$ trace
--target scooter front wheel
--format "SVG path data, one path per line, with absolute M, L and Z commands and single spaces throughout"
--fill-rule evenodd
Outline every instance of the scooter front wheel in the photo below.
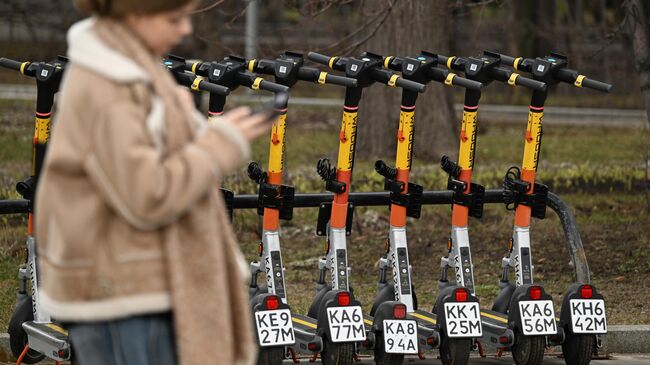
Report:
M 261 348 L 258 354 L 258 358 L 257 365 L 281 365 L 285 357 L 285 347 L 268 347 L 266 348 Z
M 10 320 L 8 328 L 9 340 L 12 354 L 16 359 L 20 356 L 28 342 L 28 337 L 22 326 L 23 323 L 33 320 L 32 301 L 31 297 L 26 297 L 19 302 Z M 43 360 L 45 356 L 38 352 L 30 349 L 21 362 L 25 364 L 35 364 Z
M 446 336 L 443 336 L 439 349 L 441 361 L 443 365 L 464 365 L 468 364 L 471 350 L 472 348 L 472 339 L 465 338 L 459 339 L 453 339 Z
M 545 336 L 520 336 L 517 340 L 516 344 L 512 346 L 512 355 L 516 365 L 541 365 L 543 360 L 545 348 Z
M 377 365 L 402 365 L 404 361 L 404 354 L 396 354 L 386 353 L 385 350 L 383 335 L 380 333 L 376 333 L 376 339 L 374 351 L 374 360 Z
M 584 334 L 580 335 L 572 334 L 568 334 L 562 345 L 562 348 L 564 360 L 567 365 L 588 365 L 592 358 L 596 344 L 595 343 L 595 335 L 588 335 Z
M 323 339 L 324 344 L 324 348 L 321 353 L 322 365 L 352 365 L 355 352 L 355 347 L 353 343 L 337 343 L 331 342 L 326 336 Z

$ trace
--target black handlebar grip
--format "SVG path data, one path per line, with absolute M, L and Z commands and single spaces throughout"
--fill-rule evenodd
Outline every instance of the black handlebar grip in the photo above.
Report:
M 541 92 L 546 91 L 547 87 L 546 83 L 525 77 L 521 76 L 518 76 L 515 80 L 515 84 L 521 86 L 527 87 L 536 91 L 540 91 Z
M 426 90 L 426 85 L 399 77 L 396 81 L 395 85 L 404 88 L 404 89 L 422 93 Z
M 468 89 L 478 91 L 482 90 L 483 84 L 480 82 L 468 79 L 463 77 L 457 76 L 455 76 L 452 80 L 452 84 L 455 86 L 459 86 Z
M 449 56 L 439 55 L 437 55 L 437 60 L 439 65 L 440 64 L 444 65 L 444 67 L 447 67 L 447 63 L 449 58 L 450 58 Z
M 0 58 L 0 66 L 18 71 L 20 71 L 22 63 L 17 61 L 5 58 Z
M 499 54 L 501 63 L 512 67 L 514 65 L 515 57 L 507 56 L 508 55 Z
M 582 86 L 585 87 L 593 89 L 599 91 L 608 93 L 612 90 L 613 85 L 595 80 L 586 78 L 585 77 L 582 81 Z
M 308 59 L 314 62 L 325 65 L 329 67 L 329 64 L 331 57 L 321 54 L 314 52 L 309 52 L 307 56 L 308 56 Z
M 230 93 L 230 89 L 224 86 L 205 81 L 200 81 L 198 84 L 198 88 L 199 90 L 208 92 L 224 96 L 228 95 Z
M 334 75 L 328 73 L 325 80 L 326 83 L 334 84 L 343 86 L 348 87 L 356 87 L 357 85 L 357 80 L 352 78 L 345 77 Z
M 287 86 L 264 80 L 260 82 L 259 87 L 260 89 L 270 91 L 276 93 L 283 92 L 287 92 L 289 91 L 289 87 Z

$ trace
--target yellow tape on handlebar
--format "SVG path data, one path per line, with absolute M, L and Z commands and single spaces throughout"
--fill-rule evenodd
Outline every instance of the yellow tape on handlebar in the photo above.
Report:
M 515 59 L 513 63 L 513 68 L 516 70 L 518 70 L 518 67 L 519 63 L 524 59 L 521 57 L 519 57 Z
M 586 76 L 582 75 L 578 75 L 574 83 L 575 86 L 578 87 L 582 87 L 582 83 Z
M 447 63 L 446 65 L 448 69 L 451 69 L 452 68 L 452 64 L 456 57 L 454 56 L 452 56 L 447 59 Z
M 247 68 L 249 72 L 254 72 L 254 68 L 256 61 L 255 59 L 250 59 L 252 60 L 249 60 Z
M 31 63 L 29 62 L 23 62 L 20 67 L 20 73 L 24 75 L 25 68 Z
M 384 61 L 384 68 L 388 69 L 390 63 L 393 58 L 393 56 L 387 56 Z
M 195 91 L 198 91 L 199 89 L 200 83 L 202 82 L 201 78 L 197 77 L 196 77 L 193 82 L 190 88 Z
M 512 73 L 509 78 L 507 82 L 509 86 L 515 86 L 516 84 L 516 80 L 519 76 L 520 75 L 516 73 Z
M 453 85 L 453 80 L 456 76 L 457 75 L 453 73 L 449 73 L 446 78 L 444 82 L 446 85 L 451 86 Z
M 396 82 L 399 78 L 399 76 L 397 75 L 392 75 L 387 83 L 388 86 L 394 87 L 396 86 Z
M 328 73 L 326 72 L 322 72 L 319 74 L 318 83 L 321 84 L 325 84 L 326 82 L 326 78 Z
M 336 61 L 338 58 L 338 56 L 334 56 L 336 57 L 331 57 L 328 63 L 329 68 L 333 69 L 333 66 Z
M 258 78 L 256 78 L 251 86 L 251 89 L 255 90 L 259 90 L 261 82 L 265 80 L 259 76 Z
M 200 62 L 195 62 L 194 64 L 193 62 L 191 69 L 192 73 L 196 74 L 196 68 Z

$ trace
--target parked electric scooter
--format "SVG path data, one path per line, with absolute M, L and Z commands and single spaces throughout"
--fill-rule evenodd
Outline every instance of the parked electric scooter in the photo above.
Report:
M 470 182 L 474 161 L 474 153 L 476 142 L 476 130 L 480 93 L 467 91 L 465 101 L 460 141 L 459 162 L 455 164 L 443 155 L 442 164 L 443 168 L 450 175 L 448 188 L 454 191 L 454 198 L 449 257 L 443 257 L 441 263 L 442 271 L 441 286 L 447 283 L 447 269 L 453 266 L 456 272 L 456 281 L 461 282 L 474 293 L 474 282 L 468 231 L 468 216 L 480 218 L 482 213 L 484 187 Z M 481 310 L 481 316 L 485 331 L 480 345 L 508 348 L 512 351 L 517 363 L 528 364 L 527 360 L 536 358 L 527 355 L 533 348 L 528 344 L 538 341 L 544 341 L 544 335 L 557 335 L 557 330 L 551 327 L 545 334 L 521 334 L 515 330 L 520 327 L 522 319 L 515 317 L 513 312 L 511 316 L 506 316 L 507 311 L 495 311 Z M 518 85 L 527 87 L 537 92 L 546 92 L 546 83 L 524 77 L 510 70 L 500 67 L 500 58 L 494 54 L 486 52 L 479 57 L 451 57 L 439 56 L 448 68 L 464 72 L 467 77 L 487 84 L 496 80 L 513 86 Z M 552 310 L 552 302 L 545 302 L 546 307 Z M 515 300 L 522 301 L 530 298 L 522 296 Z M 512 338 L 512 343 L 508 342 Z
M 17 305 L 11 317 L 8 329 L 12 354 L 18 359 L 18 363 L 34 364 L 47 357 L 57 361 L 70 360 L 71 350 L 66 330 L 53 323 L 49 313 L 39 304 L 39 279 L 36 258 L 36 243 L 33 233 L 33 215 L 35 192 L 50 135 L 52 112 L 55 94 L 58 92 L 62 76 L 68 59 L 60 55 L 56 60 L 48 62 L 20 62 L 0 57 L 0 66 L 19 71 L 22 75 L 36 78 L 37 90 L 37 97 L 33 141 L 32 168 L 30 177 L 18 183 L 16 189 L 21 196 L 29 202 L 28 231 L 26 264 L 19 269 L 19 287 L 17 295 Z M 30 288 L 28 293 L 28 280 Z
M 287 303 L 286 289 L 284 281 L 285 274 L 281 256 L 279 220 L 290 220 L 292 216 L 294 187 L 282 184 L 282 176 L 284 161 L 286 118 L 286 108 L 273 128 L 270 140 L 268 169 L 264 172 L 257 162 L 252 162 L 248 168 L 249 176 L 259 184 L 258 199 L 258 214 L 263 216 L 262 238 L 259 248 L 260 260 L 251 263 L 252 279 L 250 285 L 251 296 L 272 294 L 280 297 L 283 303 Z M 333 75 L 314 68 L 304 66 L 304 58 L 300 53 L 286 52 L 275 60 L 263 59 L 246 61 L 247 69 L 252 72 L 274 76 L 275 82 L 291 88 L 299 81 L 306 81 L 321 84 L 334 84 L 353 87 L 358 83 L 355 79 Z M 317 333 L 317 323 L 313 318 L 296 313 L 291 313 L 296 339 L 295 345 L 290 348 L 292 358 L 296 361 L 296 353 L 310 354 L 314 360 L 323 348 L 322 339 Z M 265 282 L 258 285 L 258 275 L 264 273 L 266 277 Z
M 522 167 L 510 167 L 504 179 L 504 201 L 510 210 L 516 210 L 512 237 L 510 241 L 508 255 L 502 259 L 503 274 L 499 284 L 500 290 L 493 309 L 499 311 L 520 311 L 523 323 L 519 330 L 525 334 L 539 332 L 538 327 L 543 328 L 556 326 L 564 332 L 562 344 L 564 358 L 567 365 L 587 365 L 590 361 L 596 345 L 600 344 L 600 337 L 607 333 L 607 329 L 604 299 L 591 283 L 575 283 L 568 289 L 563 299 L 559 322 L 555 324 L 555 317 L 536 315 L 537 306 L 520 303 L 516 305 L 515 299 L 528 292 L 531 296 L 539 296 L 539 287 L 533 284 L 533 267 L 531 258 L 530 217 L 541 219 L 545 218 L 546 200 L 548 190 L 546 186 L 535 182 L 535 177 L 538 166 L 542 135 L 542 119 L 547 92 L 535 90 L 532 96 L 529 110 Z M 568 62 L 565 56 L 555 53 L 539 58 L 512 57 L 491 53 L 504 63 L 512 66 L 517 70 L 531 73 L 534 79 L 552 86 L 562 82 L 603 92 L 610 92 L 613 85 L 590 79 L 576 71 L 567 68 Z M 524 363 L 540 363 L 543 352 L 544 342 L 537 340 L 528 344 L 531 350 L 521 354 L 513 353 L 516 360 L 523 355 L 528 355 L 539 362 L 528 361 Z M 510 269 L 515 271 L 515 284 L 510 283 L 508 278 Z
M 358 108 L 363 89 L 377 82 L 422 93 L 426 87 L 419 83 L 404 79 L 388 70 L 382 69 L 383 57 L 369 52 L 364 53 L 358 58 L 332 57 L 310 52 L 307 57 L 312 61 L 326 65 L 332 69 L 345 72 L 346 76 L 357 79 L 357 87 L 347 87 L 341 128 L 339 134 L 338 167 L 332 167 L 328 159 L 322 159 L 318 162 L 317 171 L 326 184 L 326 190 L 334 193 L 334 202 L 321 204 L 318 217 L 317 235 L 326 236 L 325 257 L 319 260 L 319 279 L 316 286 L 317 291 L 309 310 L 309 316 L 316 319 L 324 340 L 323 364 L 351 364 L 356 351 L 355 342 L 368 349 L 373 349 L 375 345 L 375 334 L 383 330 L 383 320 L 400 320 L 398 324 L 416 333 L 413 323 L 406 319 L 406 305 L 396 301 L 386 302 L 374 317 L 364 316 L 359 302 L 355 300 L 349 279 L 351 272 L 348 262 L 346 237 L 350 231 L 353 205 L 348 202 L 355 150 Z M 326 273 L 330 270 L 330 283 L 326 283 Z
M 426 343 L 427 333 L 434 329 L 439 329 L 441 339 L 439 345 L 440 357 L 443 364 L 467 364 L 472 347 L 472 339 L 481 335 L 478 299 L 460 283 L 456 286 L 450 286 L 439 292 L 434 309 L 430 312 L 418 310 L 415 288 L 411 280 L 411 267 L 409 259 L 406 229 L 407 217 L 420 218 L 422 186 L 409 181 L 409 173 L 411 168 L 415 110 L 418 93 L 403 88 L 400 110 L 400 120 L 397 133 L 396 167 L 391 167 L 379 159 L 375 164 L 375 170 L 385 178 L 384 186 L 390 193 L 390 225 L 385 254 L 379 261 L 379 275 L 378 292 L 370 314 L 374 315 L 384 302 L 391 300 L 405 303 L 408 314 L 407 318 L 414 320 L 418 326 L 418 334 L 414 341 L 420 343 L 420 356 L 422 357 L 426 347 L 439 347 Z M 480 92 L 483 83 L 457 76 L 446 69 L 437 67 L 439 58 L 434 54 L 423 51 L 415 58 L 389 57 L 384 58 L 384 67 L 401 72 L 403 78 L 425 84 L 433 80 L 449 86 L 464 86 L 468 92 Z M 398 344 L 398 339 L 389 337 L 389 332 L 385 326 L 382 338 L 378 338 L 375 348 L 375 361 L 379 364 L 396 364 L 403 355 L 393 353 L 389 347 Z M 392 267 L 393 277 L 392 283 L 388 284 L 387 273 Z M 472 313 L 477 313 L 472 318 L 467 317 Z

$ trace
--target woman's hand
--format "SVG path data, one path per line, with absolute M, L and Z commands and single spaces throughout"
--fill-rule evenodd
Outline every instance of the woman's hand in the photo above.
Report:
M 185 110 L 188 111 L 192 111 L 196 109 L 194 98 L 192 94 L 189 90 L 189 89 L 183 86 L 178 86 L 176 89 L 177 97 Z
M 247 140 L 250 141 L 268 132 L 272 125 L 268 120 L 266 113 L 260 113 L 251 115 L 251 109 L 247 107 L 238 107 L 220 117 L 217 123 L 229 123 L 240 131 Z

